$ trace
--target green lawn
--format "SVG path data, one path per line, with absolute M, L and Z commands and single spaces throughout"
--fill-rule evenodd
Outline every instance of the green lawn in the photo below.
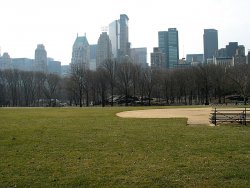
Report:
M 248 187 L 250 183 L 250 127 L 236 126 L 228 126 L 210 127 L 202 126 L 190 127 L 186 126 L 186 119 L 124 119 L 116 117 L 116 113 L 121 111 L 138 109 L 140 108 L 119 108 L 4 108 L 0 109 L 0 187 L 132 187 Z

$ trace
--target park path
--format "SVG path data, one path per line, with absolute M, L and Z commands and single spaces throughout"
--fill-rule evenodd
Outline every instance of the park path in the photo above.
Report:
M 211 111 L 212 113 L 212 109 L 213 108 L 210 107 L 206 108 L 184 108 L 164 109 L 154 109 L 144 110 L 126 111 L 115 114 L 118 116 L 124 118 L 188 118 L 187 124 L 190 125 L 205 125 L 214 126 L 210 122 L 209 118 Z

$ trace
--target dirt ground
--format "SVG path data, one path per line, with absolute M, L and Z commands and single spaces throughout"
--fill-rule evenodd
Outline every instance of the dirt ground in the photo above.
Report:
M 173 109 L 156 109 L 144 110 L 128 111 L 117 113 L 116 115 L 123 118 L 180 118 L 178 117 L 188 118 L 187 124 L 190 125 L 207 125 L 212 126 L 214 125 L 209 122 L 209 118 L 211 111 L 212 113 L 212 108 L 177 108 Z

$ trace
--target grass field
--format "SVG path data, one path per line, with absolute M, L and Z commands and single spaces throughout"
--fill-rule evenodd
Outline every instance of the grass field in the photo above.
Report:
M 250 127 L 238 126 L 224 126 L 214 127 L 202 126 L 190 127 L 186 126 L 186 119 L 124 119 L 114 116 L 117 112 L 142 108 L 122 108 L 4 108 L 0 109 L 0 187 L 248 187 L 250 183 Z

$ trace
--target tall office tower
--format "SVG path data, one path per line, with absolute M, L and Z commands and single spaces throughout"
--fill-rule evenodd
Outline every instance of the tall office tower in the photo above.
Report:
M 38 44 L 36 49 L 35 52 L 35 57 L 34 70 L 37 71 L 46 73 L 48 71 L 47 66 L 47 53 L 43 44 Z
M 98 68 L 102 64 L 105 59 L 111 59 L 112 55 L 112 47 L 111 42 L 107 33 L 108 32 L 103 32 L 100 36 L 98 40 L 97 48 L 96 53 L 96 67 Z
M 111 41 L 112 47 L 112 53 L 115 58 L 119 57 L 118 56 L 118 49 L 120 49 L 120 24 L 119 20 L 115 20 L 115 21 L 109 24 L 109 36 Z
M 228 46 L 227 44 L 226 46 L 227 56 L 230 57 L 234 57 L 236 55 L 236 51 L 238 47 L 238 42 L 229 42 Z
M 168 68 L 174 68 L 174 65 L 178 64 L 179 58 L 179 53 L 178 36 L 178 32 L 176 28 L 172 28 L 168 29 L 168 51 L 167 55 L 168 61 Z
M 159 50 L 163 53 L 167 54 L 168 52 L 168 32 L 166 31 L 159 31 L 158 34 L 158 44 Z M 168 60 L 166 55 L 165 58 L 165 62 L 163 66 L 163 67 L 168 68 Z
M 168 31 L 162 31 L 158 32 L 158 40 L 159 50 L 163 53 L 165 53 L 165 62 L 163 66 L 163 67 L 168 68 L 172 68 L 176 67 L 174 65 L 178 64 L 179 58 L 179 53 L 178 34 L 178 30 L 175 28 L 169 28 Z
M 218 49 L 218 34 L 217 30 L 213 29 L 204 29 L 203 41 L 204 45 L 204 60 L 205 62 L 210 58 L 214 58 L 212 57 L 216 55 L 215 54 Z
M 122 57 L 126 56 L 127 55 L 129 56 L 130 49 L 129 36 L 129 32 L 128 23 L 129 19 L 127 15 L 125 14 L 121 14 L 120 17 L 120 45 L 119 56 Z
M 85 36 L 77 36 L 77 37 L 74 43 L 73 48 L 71 62 L 72 65 L 77 64 L 81 64 L 85 66 L 85 68 L 89 69 L 90 59 L 90 47 L 87 39 L 85 34 Z
M 128 23 L 129 19 L 127 15 L 125 14 L 121 14 L 119 20 L 115 20 L 115 21 L 109 24 L 109 36 L 111 41 L 112 47 L 112 52 L 114 57 L 117 58 L 121 58 L 127 56 L 129 56 L 130 49 L 129 36 L 129 32 Z

